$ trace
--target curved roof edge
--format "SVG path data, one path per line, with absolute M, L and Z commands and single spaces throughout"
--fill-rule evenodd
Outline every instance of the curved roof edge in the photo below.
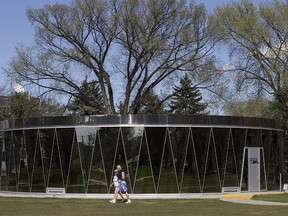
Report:
M 218 126 L 249 127 L 266 128 L 277 129 L 282 130 L 281 125 L 279 121 L 272 119 L 249 117 L 227 116 L 196 115 L 165 115 L 167 114 L 157 115 L 138 114 L 136 115 L 102 115 L 80 116 L 67 116 L 47 117 L 23 119 L 8 120 L 0 121 L 0 130 L 4 130 L 26 128 L 44 127 L 73 126 L 90 126 L 105 125 L 109 126 L 116 125 L 129 125 L 133 126 L 140 125 L 159 126 L 163 125 L 167 126 L 180 125 L 186 126 L 190 125 L 197 126 L 195 125 L 204 126 Z

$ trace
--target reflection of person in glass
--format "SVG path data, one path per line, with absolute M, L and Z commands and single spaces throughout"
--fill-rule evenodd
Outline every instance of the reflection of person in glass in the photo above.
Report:
M 125 193 L 127 200 L 126 204 L 127 203 L 131 203 L 131 199 L 130 201 L 129 196 L 127 185 L 125 179 L 125 172 L 122 170 L 121 165 L 117 165 L 117 169 L 118 171 L 116 175 L 117 175 L 119 184 L 115 191 L 114 195 L 113 200 L 109 201 L 112 203 L 116 203 L 116 200 L 119 192 L 123 194 L 124 193 Z
M 122 193 L 120 191 L 117 193 L 116 191 L 118 187 L 119 189 L 120 183 L 119 184 L 118 179 L 117 175 L 118 171 L 116 168 L 114 171 L 113 183 L 112 181 L 111 187 L 114 186 L 115 190 L 114 189 L 114 194 L 119 194 L 121 196 L 122 200 L 121 202 L 124 202 L 124 198 Z M 110 202 L 113 201 L 112 199 Z M 117 200 L 117 197 L 116 198 Z

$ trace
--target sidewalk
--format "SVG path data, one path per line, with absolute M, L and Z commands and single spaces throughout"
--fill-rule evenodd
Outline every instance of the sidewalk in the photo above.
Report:
M 256 200 L 252 200 L 253 195 L 262 194 L 278 194 L 282 192 L 265 192 L 263 193 L 256 193 L 252 194 L 250 193 L 246 193 L 240 194 L 242 193 L 232 194 L 225 194 L 220 197 L 220 200 L 223 201 L 235 203 L 244 204 L 260 205 L 264 205 L 283 206 L 288 206 L 288 203 L 277 202 L 273 202 Z
M 252 200 L 248 198 L 233 198 L 235 199 L 227 198 L 220 198 L 220 200 L 228 202 L 243 204 L 247 204 L 260 205 L 283 206 L 288 206 L 288 203 L 274 202 L 262 201 L 256 200 Z

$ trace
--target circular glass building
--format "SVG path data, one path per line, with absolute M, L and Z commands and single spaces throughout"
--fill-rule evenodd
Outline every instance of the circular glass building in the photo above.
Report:
M 223 188 L 237 188 L 242 191 L 274 190 L 279 189 L 279 174 L 282 170 L 283 153 L 283 132 L 280 126 L 276 121 L 269 119 L 221 116 L 160 115 L 117 115 L 113 116 L 82 116 L 54 117 L 0 121 L 1 173 L 1 191 L 34 192 L 41 192 L 45 193 L 47 188 L 64 188 L 67 193 L 104 193 L 114 193 L 111 184 L 115 167 L 120 164 L 126 172 L 127 183 L 131 194 L 181 193 L 212 193 L 223 192 Z

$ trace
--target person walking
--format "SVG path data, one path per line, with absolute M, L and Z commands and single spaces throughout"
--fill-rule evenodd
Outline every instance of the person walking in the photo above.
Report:
M 119 191 L 122 194 L 124 194 L 124 192 L 127 199 L 126 204 L 131 203 L 131 201 L 129 197 L 128 189 L 127 184 L 125 180 L 126 175 L 124 171 L 122 169 L 121 165 L 117 165 L 117 170 L 118 170 L 116 175 L 118 179 L 119 186 L 116 189 L 114 193 L 114 197 L 113 198 L 110 202 L 112 203 L 116 203 L 116 201 Z
M 120 189 L 119 186 L 120 188 L 120 183 L 119 183 L 117 175 L 118 171 L 116 168 L 114 171 L 114 175 L 113 180 L 111 184 L 111 188 L 113 185 L 115 189 L 114 190 L 114 195 L 116 194 L 116 190 L 119 190 L 118 194 L 117 192 L 117 198 L 116 196 L 115 203 L 116 201 L 119 193 L 119 195 L 120 195 L 122 199 L 121 202 L 124 202 L 124 198 L 122 192 L 121 194 Z M 113 202 L 114 199 L 113 199 L 109 202 Z
M 131 203 L 131 199 L 130 201 L 128 190 L 127 185 L 125 180 L 123 180 L 120 182 L 119 191 L 121 194 L 124 194 L 124 192 L 127 199 L 126 203 L 129 204 L 127 203 Z

